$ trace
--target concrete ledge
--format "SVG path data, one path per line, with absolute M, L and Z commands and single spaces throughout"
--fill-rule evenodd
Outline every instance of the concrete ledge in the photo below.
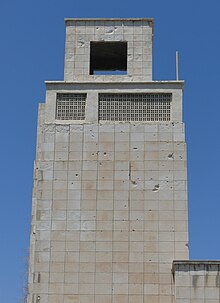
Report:
M 83 22 L 88 21 L 86 22 L 91 21 L 112 21 L 110 22 L 115 21 L 141 21 L 154 22 L 154 18 L 64 18 L 65 22 L 70 21 L 78 21 L 76 22 L 81 21 Z
M 213 265 L 219 264 L 220 266 L 220 260 L 174 260 L 173 262 L 173 266 L 178 265 L 202 265 L 200 264 L 205 265 L 211 265 L 215 264 Z
M 172 266 L 172 272 L 174 277 L 177 270 L 180 271 L 188 272 L 189 271 L 196 271 L 200 270 L 209 271 L 216 271 L 216 269 L 217 267 L 219 271 L 220 269 L 220 260 L 174 260 Z
M 169 81 L 151 81 L 147 82 L 145 81 L 133 82 L 110 81 L 112 82 L 104 81 L 96 81 L 98 80 L 89 82 L 91 81 L 80 82 L 76 81 L 72 82 L 62 81 L 45 81 L 45 82 L 47 89 L 54 89 L 55 86 L 60 88 L 67 88 L 72 89 L 76 87 L 85 88 L 97 89 L 106 87 L 110 89 L 118 88 L 122 89 L 123 88 L 127 89 L 142 88 L 147 88 L 158 89 L 156 88 L 164 89 L 168 88 L 169 89 L 175 88 L 176 89 L 184 89 L 184 82 L 183 80 L 177 81 L 173 80 Z

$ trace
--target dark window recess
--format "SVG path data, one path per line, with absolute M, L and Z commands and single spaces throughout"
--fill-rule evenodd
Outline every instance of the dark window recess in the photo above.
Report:
M 90 42 L 90 75 L 99 74 L 127 74 L 127 42 Z

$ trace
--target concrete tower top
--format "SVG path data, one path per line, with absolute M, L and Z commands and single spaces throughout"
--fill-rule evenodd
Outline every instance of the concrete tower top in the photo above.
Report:
M 98 123 L 103 121 L 112 123 L 120 121 L 138 121 L 142 123 L 156 121 L 165 121 L 182 122 L 182 99 L 183 81 L 152 81 L 152 49 L 154 20 L 150 18 L 127 18 L 105 19 L 65 19 L 66 26 L 65 71 L 64 81 L 46 81 L 46 100 L 45 119 L 46 123 L 70 124 Z M 158 115 L 151 117 L 146 115 L 151 111 L 151 106 L 154 102 L 157 107 Z M 112 109 L 112 104 L 117 104 L 120 109 Z M 148 110 L 141 108 L 141 104 L 149 106 Z M 71 117 L 73 109 L 76 114 L 75 118 Z M 118 115 L 118 111 L 122 111 L 122 116 Z M 161 115 L 162 110 L 165 116 Z
M 152 52 L 153 30 L 153 18 L 120 18 L 114 19 L 110 19 L 65 19 L 66 25 L 65 69 L 64 74 L 64 80 L 68 82 L 76 81 L 87 81 L 96 82 L 102 80 L 113 81 L 152 81 Z

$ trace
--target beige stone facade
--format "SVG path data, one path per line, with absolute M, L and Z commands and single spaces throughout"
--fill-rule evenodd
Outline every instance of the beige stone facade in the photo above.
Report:
M 173 260 L 188 260 L 188 224 L 186 150 L 184 125 L 182 121 L 182 101 L 183 81 L 152 81 L 152 49 L 153 19 L 89 19 L 81 20 L 69 18 L 66 22 L 65 82 L 46 82 L 46 102 L 39 107 L 37 150 L 34 173 L 33 204 L 30 255 L 28 303 L 173 303 L 176 297 L 178 303 L 188 303 L 192 301 L 183 301 L 175 291 L 172 266 Z M 94 69 L 102 70 L 101 64 L 109 71 L 109 66 L 105 61 L 116 61 L 125 74 L 94 74 L 91 65 L 91 60 L 95 60 Z M 122 46 L 126 52 L 126 63 L 119 63 L 125 58 L 114 56 Z M 97 60 L 96 53 L 91 54 L 91 48 L 103 50 Z M 112 70 L 118 67 L 113 63 Z M 178 283 L 182 283 L 178 275 Z

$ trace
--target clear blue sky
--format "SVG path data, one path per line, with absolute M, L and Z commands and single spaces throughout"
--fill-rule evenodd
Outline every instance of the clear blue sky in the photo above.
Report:
M 189 205 L 190 253 L 191 259 L 220 259 L 220 175 L 220 116 L 220 24 L 219 20 L 220 0 L 186 0 L 182 1 L 174 0 L 109 0 L 50 0 L 0 0 L 0 81 L 1 91 L 0 96 L 1 122 L 1 186 L 0 241 L 1 245 L 0 256 L 0 303 L 21 302 L 23 282 L 26 270 L 26 262 L 29 246 L 29 231 L 31 216 L 31 200 L 33 165 L 35 154 L 35 146 L 38 103 L 44 101 L 45 95 L 44 80 L 63 80 L 64 44 L 64 17 L 155 17 L 155 26 L 153 74 L 155 79 L 175 79 L 175 52 L 177 48 L 180 53 L 180 78 L 185 80 L 184 107 L 184 119 L 186 126 L 188 149 Z

